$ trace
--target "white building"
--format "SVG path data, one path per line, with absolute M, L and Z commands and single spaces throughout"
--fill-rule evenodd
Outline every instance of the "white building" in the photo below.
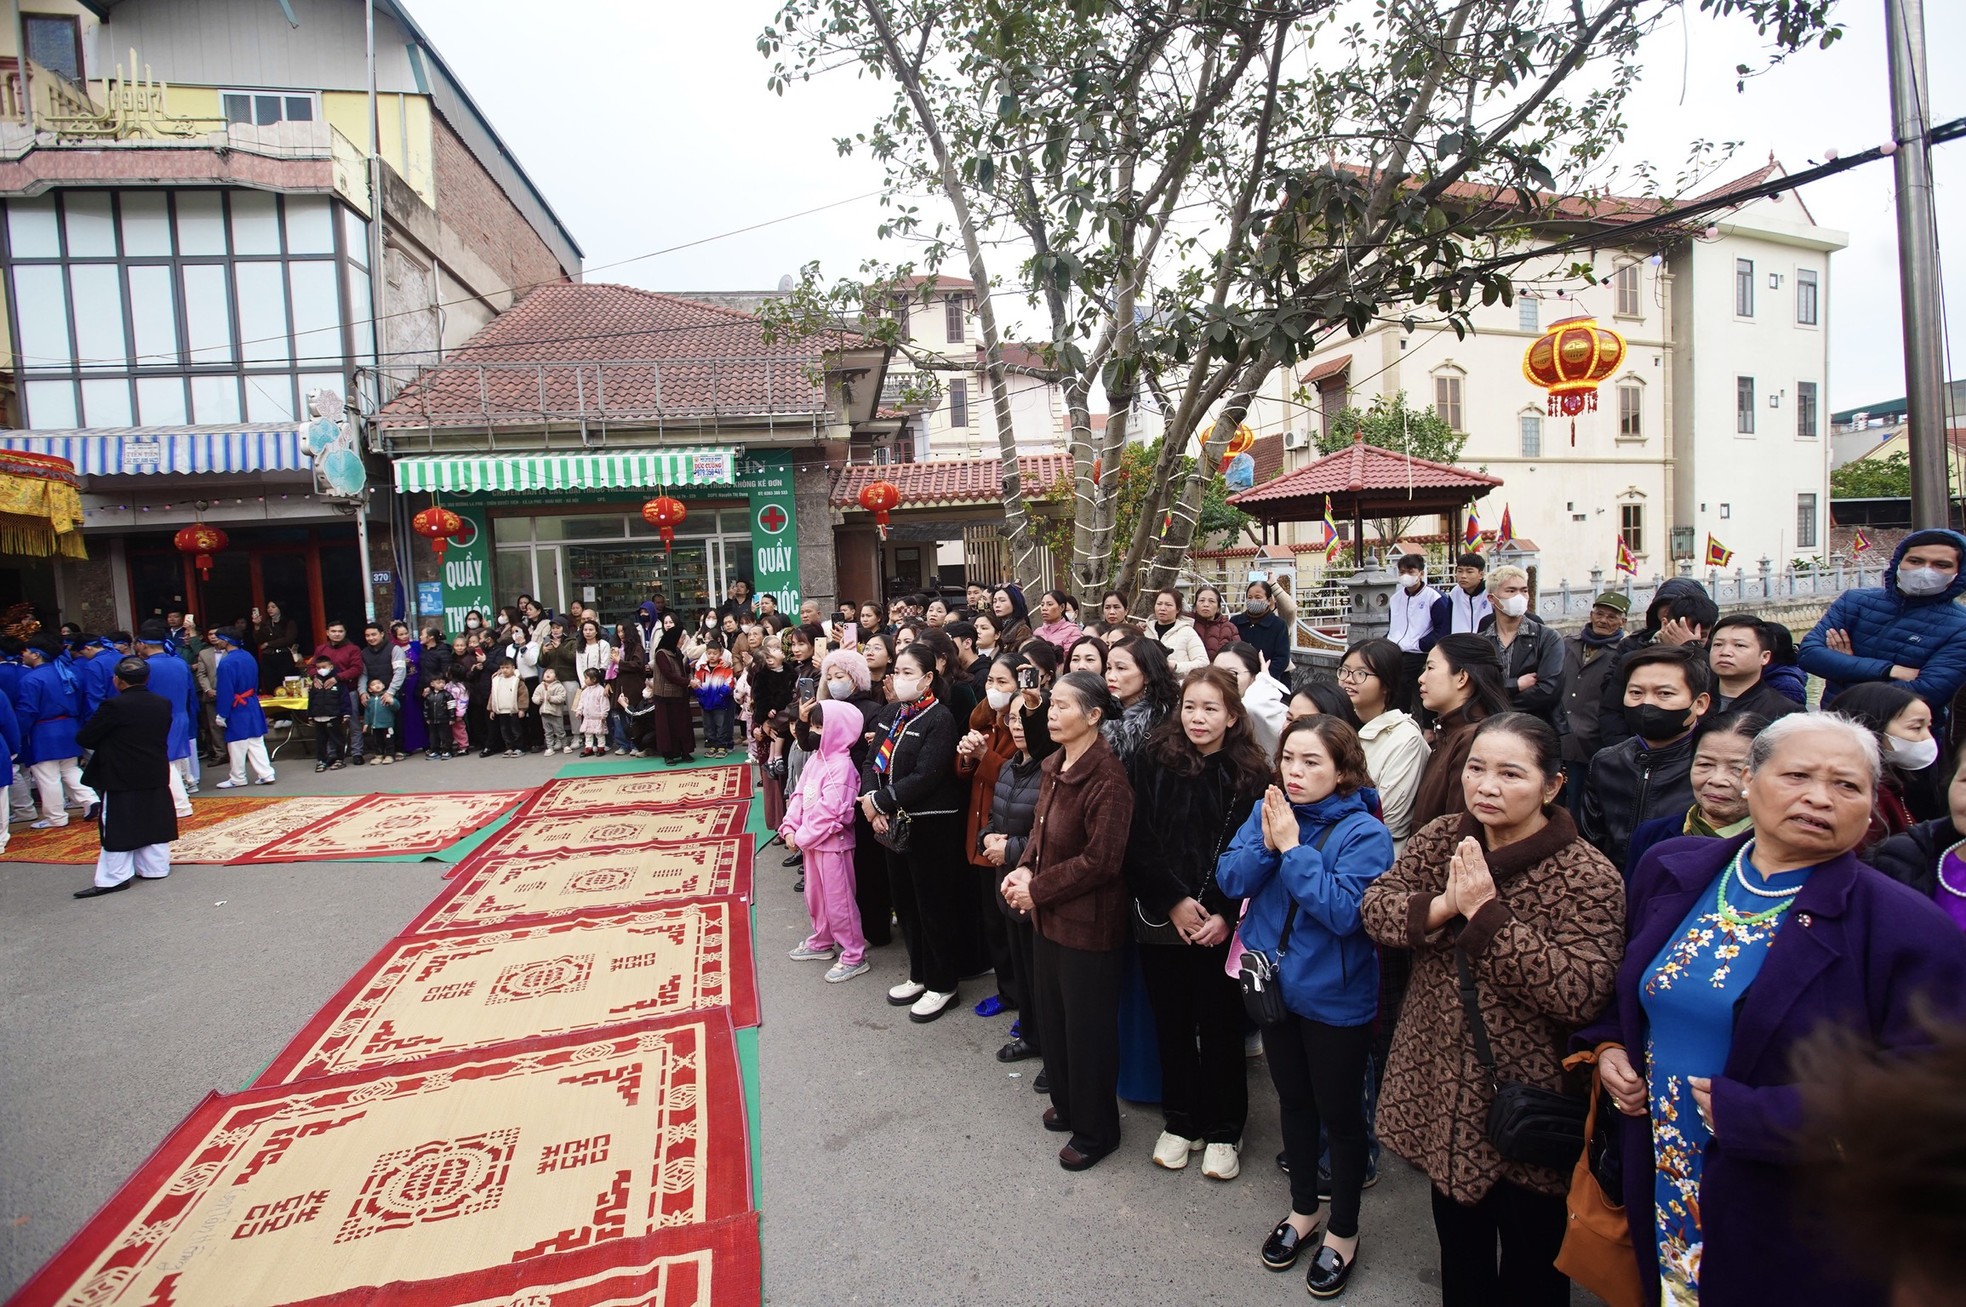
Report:
M 1000 450 L 997 421 L 984 384 L 982 338 L 976 319 L 976 289 L 971 281 L 943 276 L 908 278 L 902 345 L 895 356 L 883 390 L 883 410 L 907 419 L 894 456 L 898 460 L 996 456 Z M 1014 370 L 1007 376 L 1012 427 L 1021 454 L 1037 454 L 1064 449 L 1068 426 L 1062 386 Z M 1045 368 L 1044 360 L 1029 346 L 1006 342 L 1002 353 L 1010 368 Z M 910 351 L 921 357 L 912 365 L 906 356 Z
M 1683 558 L 1702 571 L 1709 532 L 1751 570 L 1763 554 L 1778 565 L 1825 550 L 1829 469 L 1826 408 L 1829 255 L 1848 244 L 1844 233 L 1817 226 L 1797 196 L 1789 194 L 1749 201 L 1699 233 L 1656 231 L 1620 239 L 1620 227 L 1648 212 L 1643 204 L 1621 206 L 1616 214 L 1566 199 L 1550 222 L 1552 241 L 1601 230 L 1605 245 L 1521 265 L 1516 304 L 1475 308 L 1467 340 L 1440 326 L 1406 331 L 1395 321 L 1380 321 L 1359 338 L 1334 340 L 1289 376 L 1274 380 L 1249 417 L 1258 434 L 1286 434 L 1285 472 L 1317 457 L 1312 436 L 1342 409 L 1405 390 L 1411 405 L 1430 405 L 1469 438 L 1459 463 L 1504 478 L 1507 484 L 1479 505 L 1482 525 L 1492 530 L 1507 505 L 1517 536 L 1538 545 L 1541 583 L 1587 583 L 1593 568 L 1611 576 L 1620 537 L 1637 557 L 1641 576 L 1672 572 Z M 1626 338 L 1627 357 L 1598 391 L 1598 408 L 1572 420 L 1548 415 L 1546 394 L 1523 375 L 1523 353 L 1553 321 L 1588 313 Z M 1783 174 L 1773 161 L 1713 193 L 1747 189 Z M 1565 275 L 1572 260 L 1593 264 L 1597 284 Z M 1302 523 L 1298 538 L 1320 539 L 1322 527 Z M 1439 532 L 1434 522 L 1415 522 L 1412 533 Z

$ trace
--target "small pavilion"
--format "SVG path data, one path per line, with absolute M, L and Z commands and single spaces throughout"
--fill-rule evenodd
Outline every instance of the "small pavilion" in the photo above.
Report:
M 1354 560 L 1363 563 L 1363 523 L 1368 519 L 1438 515 L 1450 521 L 1449 541 L 1461 539 L 1464 509 L 1504 483 L 1499 478 L 1365 444 L 1361 433 L 1351 445 L 1228 498 L 1228 503 L 1260 520 L 1267 543 L 1276 525 L 1288 522 L 1320 522 L 1329 514 L 1333 522 L 1351 521 Z

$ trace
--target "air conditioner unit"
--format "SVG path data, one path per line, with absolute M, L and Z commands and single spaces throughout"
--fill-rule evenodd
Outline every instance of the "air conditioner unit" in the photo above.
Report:
M 1295 431 L 1285 431 L 1283 439 L 1283 447 L 1287 450 L 1307 449 L 1311 444 L 1310 433 L 1306 430 L 1297 430 Z

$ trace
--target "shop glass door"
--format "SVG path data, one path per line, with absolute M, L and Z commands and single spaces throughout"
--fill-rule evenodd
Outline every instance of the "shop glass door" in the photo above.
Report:
M 563 546 L 562 564 L 568 597 L 596 607 L 609 624 L 630 621 L 640 603 L 659 591 L 668 605 L 688 614 L 712 606 L 709 596 L 710 552 L 704 539 L 677 539 L 672 551 L 665 551 L 659 542 Z

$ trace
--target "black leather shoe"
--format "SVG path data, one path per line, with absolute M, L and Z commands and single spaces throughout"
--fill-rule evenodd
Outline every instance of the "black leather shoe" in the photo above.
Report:
M 1084 1151 L 1069 1143 L 1058 1154 L 1060 1164 L 1063 1169 L 1075 1172 L 1087 1170 L 1112 1152 L 1111 1148 L 1095 1151 Z
M 83 820 L 89 822 L 94 822 L 98 819 L 101 809 L 100 801 L 89 805 L 83 816 Z
M 1034 1078 L 1033 1085 L 1034 1091 L 1040 1094 L 1047 1094 L 1050 1090 L 1050 1084 L 1047 1073 L 1041 1072 Z
M 134 877 L 112 886 L 107 887 L 91 886 L 87 888 L 73 893 L 73 897 L 79 899 L 91 898 L 118 892 L 128 889 L 133 883 Z
M 1279 1222 L 1262 1245 L 1261 1254 L 1263 1265 L 1271 1271 L 1280 1272 L 1292 1269 L 1302 1252 L 1314 1242 L 1315 1230 L 1309 1235 L 1299 1235 L 1287 1219 Z
M 1025 1040 L 1020 1037 L 1011 1040 L 1000 1047 L 995 1054 L 998 1061 L 1005 1063 L 1013 1063 L 1037 1057 L 1039 1052 Z
M 1047 1107 L 1042 1114 L 1042 1123 L 1048 1131 L 1064 1133 L 1069 1133 L 1072 1129 L 1071 1125 L 1059 1115 L 1055 1107 Z
M 1334 1298 L 1342 1294 L 1355 1267 L 1357 1258 L 1357 1248 L 1348 1260 L 1327 1244 L 1320 1244 L 1313 1255 L 1306 1279 L 1306 1287 L 1311 1296 L 1320 1299 Z
M 1290 1171 L 1287 1150 L 1280 1150 L 1274 1159 L 1278 1170 L 1288 1175 Z M 1319 1197 L 1328 1199 L 1329 1193 L 1321 1193 Z

